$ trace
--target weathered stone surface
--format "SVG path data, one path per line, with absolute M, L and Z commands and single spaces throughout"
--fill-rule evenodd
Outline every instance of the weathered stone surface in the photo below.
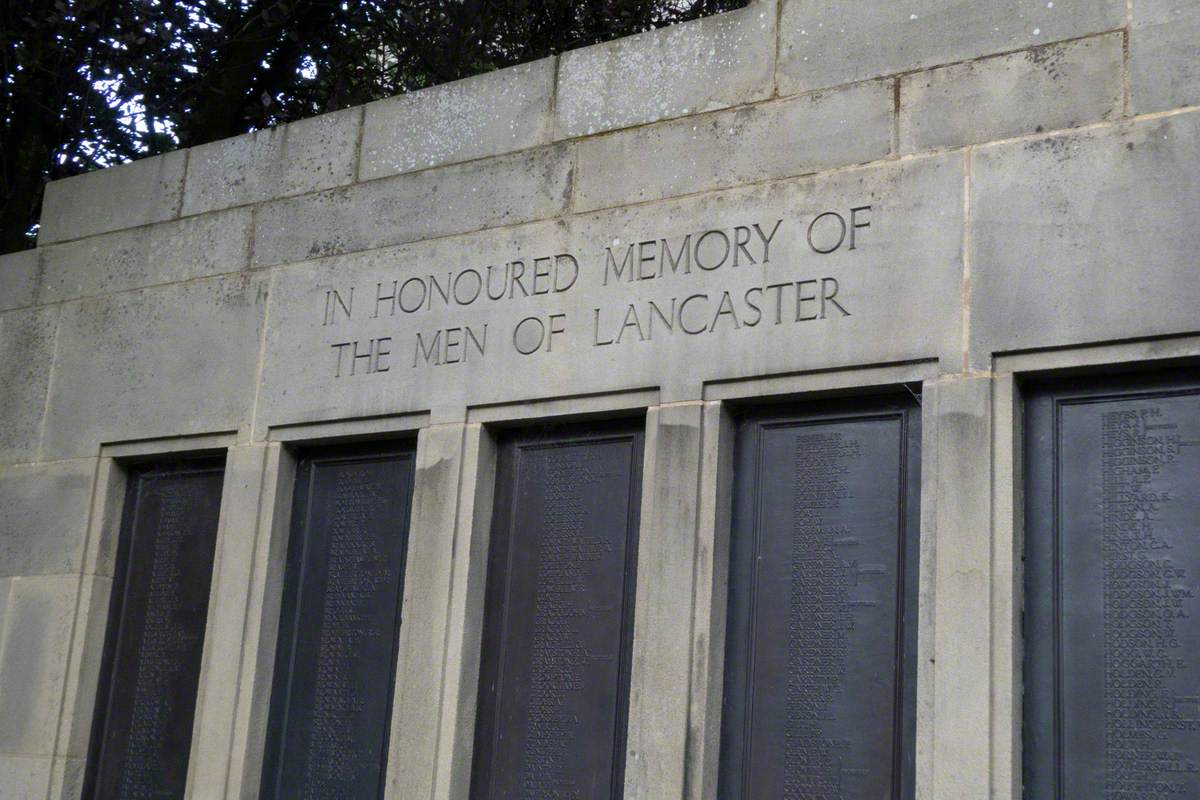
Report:
M 188 151 L 182 150 L 53 182 L 47 185 L 42 208 L 38 241 L 42 245 L 175 218 L 179 216 Z
M 191 148 L 181 213 L 187 215 L 341 186 L 353 182 L 362 109 L 357 107 L 322 115 Z
M 715 800 L 720 767 L 720 733 L 723 698 L 727 595 L 735 431 L 729 408 L 719 401 L 705 402 L 703 412 L 695 562 L 696 572 L 690 633 L 692 641 L 689 680 L 690 702 L 688 716 L 684 800 Z
M 1138 0 L 1133 7 L 1133 23 L 1130 35 L 1130 73 L 1133 110 L 1140 114 L 1200 104 L 1200 3 L 1195 0 Z
M 48 404 L 41 455 L 48 460 L 95 454 L 99 443 L 134 438 L 234 430 L 248 423 L 254 394 L 260 326 L 266 302 L 266 276 L 240 275 L 173 285 L 72 303 L 64 307 L 53 385 Z
M 567 209 L 574 166 L 574 151 L 572 146 L 554 146 L 463 165 L 455 165 L 381 180 L 294 199 L 279 201 L 260 207 L 255 218 L 254 264 L 261 265 L 298 261 L 421 239 L 547 218 Z
M 0 718 L 5 721 L 0 727 L 0 753 L 9 754 L 51 756 L 53 749 L 55 732 L 67 664 L 71 630 L 79 581 L 77 576 L 11 578 L 3 640 L 0 644 Z
M 4 415 L 4 424 L 0 426 L 0 463 L 32 460 L 36 458 L 51 367 L 55 352 L 55 338 L 60 312 L 59 307 L 43 307 L 0 313 L 0 406 Z
M 3 638 L 6 613 L 10 592 L 11 579 L 7 578 L 0 578 L 0 644 L 2 644 Z
M 507 153 L 549 143 L 553 134 L 552 100 L 555 80 L 555 58 L 548 58 L 367 104 L 365 112 L 359 179 L 368 180 L 445 164 Z
M 652 578 L 638 581 L 634 628 L 642 634 L 635 638 L 631 666 L 630 706 L 625 773 L 626 796 L 683 797 L 685 789 L 685 738 L 663 735 L 667 731 L 686 729 L 689 706 L 688 682 L 679 678 L 690 671 L 692 603 L 684 601 L 693 597 L 700 502 L 698 480 L 702 456 L 703 402 L 652 407 L 646 418 L 645 464 L 638 552 L 638 575 Z
M 711 195 L 326 260 L 281 271 L 272 291 L 258 426 L 389 413 L 656 386 L 668 386 L 676 399 L 697 399 L 701 381 L 930 357 L 961 363 L 960 321 L 963 158 L 955 156 L 919 159 Z M 675 258 L 686 236 L 694 243 L 713 230 L 700 246 L 700 261 L 659 273 L 657 260 L 639 266 L 652 280 L 628 280 L 637 264 L 631 245 L 656 259 L 665 238 Z M 855 250 L 849 250 L 849 225 L 841 248 L 825 256 L 815 252 L 805 239 L 812 224 L 814 245 L 829 250 L 840 232 L 835 216 L 815 217 L 837 208 L 848 222 L 851 209 L 868 207 L 856 213 Z M 822 319 L 819 301 L 803 300 L 797 318 L 796 294 L 809 298 L 825 278 L 830 279 L 848 316 L 828 301 Z M 560 261 L 559 292 L 552 292 L 555 254 L 571 253 L 580 265 L 576 280 L 568 260 Z M 501 286 L 507 264 L 521 260 L 522 282 Z M 536 315 L 545 329 L 563 327 L 537 350 L 538 322 L 521 322 Z M 670 317 L 673 297 L 676 304 L 672 331 L 652 313 L 649 300 Z M 487 266 L 493 265 L 493 301 L 468 268 L 486 280 Z M 432 345 L 438 332 L 470 325 L 478 344 L 461 329 Z M 442 288 L 452 298 L 455 278 L 463 305 L 442 301 Z M 724 291 L 736 308 L 717 319 Z M 772 239 L 767 254 L 753 223 Z M 352 359 L 355 341 L 360 355 L 376 351 L 376 358 Z M 747 237 L 749 256 L 731 242 Z M 680 327 L 678 308 L 693 295 Z M 721 265 L 722 235 L 732 243 Z M 393 280 L 402 297 L 393 314 Z M 787 282 L 793 294 L 767 287 Z M 379 363 L 379 348 L 391 351 Z
M 748 108 L 683 119 L 581 141 L 575 204 L 577 209 L 588 210 L 809 173 L 831 167 L 867 162 L 885 157 L 890 152 L 893 91 L 889 82 L 876 82 Z
M 54 800 L 78 800 L 82 795 L 86 761 L 82 758 L 56 758 L 53 766 L 49 799 Z
M 761 100 L 772 94 L 775 51 L 776 2 L 756 2 L 743 9 L 562 54 L 555 114 L 558 136 L 573 137 Z
M 485 601 L 487 563 L 497 452 L 494 439 L 482 425 L 474 423 L 464 426 L 462 468 L 458 482 L 458 505 L 453 538 L 454 544 L 446 645 L 434 785 L 447 787 L 447 797 L 457 799 L 469 796 L 479 680 Z
M 939 733 L 934 740 L 933 773 L 924 784 L 932 798 L 976 798 L 989 797 L 990 731 L 991 517 L 992 380 L 988 376 L 943 379 L 925 387 L 923 421 L 932 428 L 925 437 L 938 469 L 932 476 L 922 471 L 922 503 L 930 502 L 936 539 L 932 595 L 922 599 L 932 607 L 934 651 L 938 654 L 932 665 L 932 724 Z
M 214 568 L 199 685 L 208 688 L 198 693 L 194 717 L 188 795 L 206 795 L 205 787 L 216 775 L 225 778 L 230 751 L 229 733 L 235 725 L 239 681 L 246 647 L 245 634 L 248 610 L 253 592 L 252 582 L 258 538 L 256 526 L 260 508 L 266 446 L 240 446 L 227 449 Z
M 13 466 L 0 469 L 0 576 L 10 576 L 71 573 L 79 570 L 87 523 L 95 461 L 90 458 L 46 464 Z
M 38 279 L 39 261 L 39 253 L 35 249 L 0 255 L 0 312 L 33 304 Z
M 978 143 L 1024 134 L 1059 129 L 1119 117 L 1123 103 L 1122 69 L 1124 40 L 1119 32 L 1077 41 L 1053 45 L 903 76 L 900 80 L 899 136 L 901 153 Z
M 127 471 L 112 457 L 101 457 L 97 463 L 93 482 L 89 529 L 82 561 L 82 572 L 86 575 L 114 576 L 116 567 L 116 555 L 119 545 L 121 521 L 126 485 Z
M 39 302 L 47 303 L 238 271 L 248 265 L 251 215 L 250 210 L 235 210 L 112 233 L 43 248 L 43 274 L 38 295 Z
M 976 366 L 988 365 L 992 353 L 1132 337 L 1196 331 L 1200 286 L 1194 279 L 1200 230 L 1194 222 L 1200 214 L 1200 112 L 1132 124 L 1111 130 L 1086 132 L 979 149 L 972 171 L 971 228 L 972 260 L 971 361 Z
M 85 575 L 78 581 L 80 586 L 71 647 L 72 658 L 67 666 L 62 705 L 63 712 L 59 721 L 56 754 L 76 759 L 86 758 L 95 708 L 104 641 L 106 636 L 113 585 L 112 577 Z
M 1023 400 L 1018 381 L 1009 375 L 995 375 L 992 382 L 991 505 L 991 586 L 990 698 L 990 765 L 991 795 L 996 798 L 1009 794 L 1022 780 L 1023 717 L 1021 707 L 1023 699 L 1024 621 L 1024 521 L 1023 516 L 1024 424 L 1021 408 Z
M 780 26 L 781 45 L 778 84 L 783 95 L 949 63 L 1118 28 L 1125 23 L 1126 0 L 1000 0 L 984 3 L 965 3 L 960 0 L 906 0 L 902 2 L 845 3 L 835 0 L 784 0 Z
M 40 798 L 45 796 L 50 780 L 51 762 L 49 758 L 29 756 L 0 756 L 0 785 L 3 789 L 5 797 L 18 798 Z
M 465 425 L 456 424 L 425 427 L 419 435 L 402 613 L 406 624 L 401 624 L 390 735 L 388 740 L 387 795 L 399 797 L 432 797 L 436 774 L 436 755 L 440 709 L 438 701 L 444 674 L 449 605 L 447 601 L 453 586 L 455 549 L 453 543 L 458 541 L 455 525 L 461 487 Z

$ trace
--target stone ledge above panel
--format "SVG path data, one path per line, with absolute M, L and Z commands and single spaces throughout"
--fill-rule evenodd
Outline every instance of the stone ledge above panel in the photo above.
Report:
M 1200 232 L 1194 222 L 1200 214 L 1200 111 L 1060 135 L 980 147 L 973 156 L 970 206 L 972 305 L 970 312 L 971 366 L 986 369 L 995 353 L 1196 332 L 1200 327 L 1200 286 L 1195 279 Z
M 942 0 L 841 4 L 826 0 L 755 0 L 746 7 L 572 51 L 553 57 L 261 131 L 51 183 L 47 191 L 40 243 L 49 244 L 238 205 L 272 203 L 295 196 L 296 209 L 323 204 L 335 194 L 321 194 L 353 183 L 469 161 L 536 151 L 558 138 L 572 138 L 769 100 L 773 96 L 809 92 L 1109 31 L 1127 25 L 1125 0 L 1000 0 L 985 5 Z M 1148 108 L 1188 95 L 1191 75 L 1186 46 L 1150 53 L 1151 36 L 1164 36 L 1163 19 L 1185 15 L 1190 1 L 1152 0 L 1134 21 L 1142 26 L 1142 58 L 1134 57 L 1133 81 Z M 1160 71 L 1173 70 L 1163 86 L 1152 88 Z

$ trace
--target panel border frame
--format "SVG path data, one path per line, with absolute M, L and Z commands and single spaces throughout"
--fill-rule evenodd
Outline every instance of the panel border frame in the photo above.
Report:
M 57 797 L 70 786 L 71 763 L 78 764 L 79 778 L 87 771 L 100 685 L 100 672 L 104 651 L 122 519 L 130 469 L 140 462 L 178 458 L 224 456 L 226 460 L 213 577 L 215 585 L 224 532 L 224 521 L 230 486 L 229 448 L 237 443 L 237 431 L 217 430 L 208 432 L 101 443 L 94 456 L 88 457 L 94 464 L 77 595 L 73 611 L 73 628 L 63 683 L 62 704 L 56 727 L 50 794 Z M 199 741 L 208 662 L 215 633 L 213 599 L 210 595 L 189 758 L 188 785 L 197 769 L 196 748 Z
M 484 595 L 487 599 L 500 590 L 496 581 L 496 534 L 511 537 L 513 526 L 512 515 L 515 505 L 513 489 L 519 470 L 522 448 L 529 446 L 557 446 L 574 442 L 631 440 L 633 445 L 630 471 L 632 480 L 628 500 L 625 564 L 625 573 L 622 590 L 623 603 L 619 649 L 618 692 L 613 746 L 612 795 L 615 800 L 623 795 L 632 682 L 636 603 L 638 584 L 646 437 L 646 416 L 625 414 L 610 419 L 580 418 L 575 413 L 547 420 L 548 427 L 531 423 L 494 427 L 492 435 L 496 454 L 492 511 L 489 527 Z M 479 775 L 495 776 L 490 748 L 483 756 L 479 748 L 483 731 L 480 717 L 496 700 L 499 691 L 484 697 L 482 686 L 491 666 L 481 640 L 475 717 L 473 721 L 470 784 L 474 789 Z M 484 616 L 479 627 L 482 641 L 492 626 L 501 622 L 500 609 L 494 605 L 488 609 L 485 598 Z M 495 668 L 501 668 L 498 654 Z
M 993 439 L 992 446 L 992 578 L 991 717 L 988 735 L 990 746 L 990 796 L 1016 800 L 1024 799 L 1023 704 L 1025 655 L 1021 621 L 1025 601 L 1023 564 L 1025 535 L 1025 386 L 1030 383 L 1100 375 L 1114 371 L 1126 374 L 1200 365 L 1200 335 L 1192 333 L 995 353 L 991 359 L 991 375 L 995 387 L 992 396 Z
M 1023 744 L 1033 725 L 1049 737 L 1052 752 L 1039 756 L 1041 781 L 1036 788 L 1049 790 L 1048 798 L 1061 798 L 1064 790 L 1063 606 L 1062 567 L 1063 548 L 1059 467 L 1062 442 L 1060 437 L 1062 407 L 1128 397 L 1149 398 L 1200 394 L 1200 364 L 1171 361 L 1163 364 L 1125 363 L 1115 372 L 1076 371 L 1031 375 L 1021 382 L 1023 413 L 1028 423 L 1021 442 L 1024 473 L 1032 479 L 1034 471 L 1033 417 L 1045 417 L 1047 440 L 1039 453 L 1052 459 L 1036 471 L 1052 484 L 1040 492 L 1028 485 L 1024 492 L 1024 519 L 1029 519 L 1036 502 L 1042 512 L 1050 512 L 1050 520 L 1039 526 L 1027 522 L 1022 563 L 1050 553 L 1049 584 L 1040 586 L 1039 596 L 1049 600 L 1050 629 L 1048 641 L 1034 647 L 1025 629 L 1032 616 L 1028 609 L 1022 616 L 1022 686 L 1032 679 L 1049 680 L 1050 710 L 1032 714 L 1036 704 L 1025 691 L 1022 695 L 1021 731 Z M 1029 779 L 1034 776 L 1034 763 L 1022 752 L 1022 786 L 1031 791 Z M 1050 541 L 1036 546 L 1027 536 L 1035 526 L 1050 534 Z M 1025 570 L 1020 588 L 1024 600 L 1031 599 L 1032 568 Z M 1050 653 L 1050 662 L 1035 670 L 1034 651 L 1044 657 Z
M 310 498 L 315 470 L 318 464 L 370 461 L 391 458 L 404 458 L 409 462 L 406 469 L 409 486 L 405 504 L 406 510 L 404 551 L 400 558 L 399 591 L 396 602 L 393 647 L 387 673 L 389 681 L 387 700 L 389 710 L 394 705 L 401 629 L 403 617 L 409 539 L 411 535 L 413 496 L 415 492 L 415 482 L 417 442 L 415 437 L 343 441 L 340 432 L 326 438 L 323 443 L 295 447 L 291 454 L 295 467 L 285 560 L 282 566 L 281 607 L 275 634 L 275 660 L 267 701 L 267 738 L 263 744 L 263 767 L 258 787 L 259 794 L 265 796 L 266 769 L 273 746 L 270 736 L 271 724 L 286 704 L 286 699 L 278 694 L 281 688 L 277 681 L 283 626 L 289 622 L 284 616 L 288 608 L 289 588 L 300 592 L 300 587 L 288 587 L 288 575 L 302 522 L 298 515 L 302 507 L 306 508 Z M 392 720 L 389 712 L 386 724 L 379 788 L 379 798 L 386 794 Z M 299 605 L 292 610 L 299 619 Z
M 894 657 L 896 714 L 892 735 L 893 753 L 892 788 L 899 787 L 902 799 L 914 797 L 918 671 L 918 651 L 921 532 L 921 476 L 922 444 L 920 384 L 905 383 L 890 389 L 821 396 L 808 394 L 795 398 L 762 402 L 758 398 L 731 406 L 730 410 L 736 430 L 733 456 L 742 473 L 735 467 L 729 543 L 730 591 L 733 586 L 733 528 L 744 522 L 756 529 L 761 510 L 761 497 L 754 509 L 740 509 L 738 498 L 751 480 L 744 472 L 752 460 L 756 474 L 761 470 L 762 435 L 767 428 L 817 425 L 838 422 L 897 419 L 901 422 L 901 449 L 899 510 L 902 539 L 898 554 L 901 572 L 897 577 L 897 608 L 902 612 Z M 747 628 L 748 643 L 743 641 L 747 668 L 752 664 L 753 636 Z M 727 669 L 732 643 L 728 639 L 731 629 L 727 620 L 725 656 Z M 718 782 L 725 787 L 724 764 L 718 764 Z M 723 719 L 720 760 L 727 752 Z M 748 729 L 750 716 L 748 698 L 744 704 Z M 752 626 L 754 613 L 752 607 L 745 622 Z M 749 796 L 742 785 L 734 796 Z M 741 775 L 743 783 L 748 776 L 744 763 Z M 841 401 L 850 401 L 852 407 L 844 407 Z M 731 707 L 723 701 L 723 713 Z M 750 692 L 749 678 L 744 691 Z M 751 606 L 755 589 L 751 587 Z

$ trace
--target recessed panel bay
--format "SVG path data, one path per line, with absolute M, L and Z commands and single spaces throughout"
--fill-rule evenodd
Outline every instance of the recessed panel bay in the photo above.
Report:
M 220 459 L 136 467 L 129 474 L 106 644 L 90 748 L 84 798 L 183 798 L 186 783 L 194 715 L 207 616 L 224 470 Z
M 382 796 L 392 699 L 413 477 L 413 451 L 408 447 L 390 451 L 358 448 L 316 452 L 300 462 L 285 582 L 262 794 L 266 798 L 365 798 Z
M 1028 437 L 1025 748 L 1027 798 L 1103 798 L 1107 800 L 1200 797 L 1200 528 L 1200 376 L 1193 373 L 1098 383 L 1085 382 L 1038 387 L 1030 396 Z
M 489 570 L 472 795 L 476 800 L 518 798 L 533 800 L 610 800 L 621 797 L 633 611 L 642 438 L 638 430 L 625 426 L 515 436 L 502 447 Z
M 914 671 L 920 438 L 917 408 L 899 401 L 784 411 L 750 413 L 739 425 L 734 529 L 732 539 L 720 796 L 724 798 L 905 798 L 913 793 Z

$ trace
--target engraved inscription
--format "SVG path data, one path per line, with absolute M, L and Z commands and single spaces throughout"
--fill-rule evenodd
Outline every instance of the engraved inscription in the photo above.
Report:
M 853 258 L 873 240 L 872 222 L 878 209 L 873 204 L 860 204 L 792 218 L 776 217 L 667 235 L 617 236 L 576 252 L 511 254 L 477 265 L 453 264 L 380 272 L 359 285 L 322 286 L 313 306 L 313 321 L 320 318 L 330 373 L 335 378 L 360 378 L 402 370 L 481 362 L 501 351 L 526 357 L 585 348 L 614 347 L 801 324 L 827 324 L 853 315 L 854 297 L 846 282 L 854 276 L 830 274 L 829 265 Z
M 1028 404 L 1026 550 L 1024 753 L 1026 795 L 1032 800 L 1095 798 L 1102 800 L 1177 800 L 1200 796 L 1200 601 L 1200 397 L 1192 381 L 1172 376 L 1139 375 L 1123 379 L 1032 387 Z
M 1173 551 L 1184 543 L 1161 522 L 1175 498 L 1165 472 L 1177 461 L 1182 443 L 1178 425 L 1156 405 L 1112 411 L 1102 414 L 1103 600 L 1105 800 L 1145 800 L 1149 798 L 1194 796 L 1200 785 L 1200 671 L 1183 646 L 1179 631 L 1197 612 L 1188 569 L 1173 557 Z
M 790 617 L 788 627 L 787 725 L 785 731 L 786 773 L 783 800 L 803 800 L 814 797 L 841 797 L 854 776 L 865 776 L 867 765 L 846 763 L 850 743 L 829 735 L 826 722 L 837 717 L 837 706 L 843 699 L 847 669 L 849 632 L 855 629 L 858 615 L 878 604 L 851 593 L 865 573 L 860 570 L 857 558 L 860 542 L 838 512 L 851 496 L 844 477 L 848 470 L 846 462 L 862 457 L 859 442 L 840 433 L 802 434 L 796 437 L 793 470 L 793 529 L 791 555 Z M 864 567 L 872 575 L 887 575 L 884 565 Z
M 202 486 L 195 482 L 162 482 L 158 489 L 159 504 L 154 527 L 155 532 L 141 643 L 138 653 L 127 758 L 120 779 L 119 796 L 127 798 L 158 797 L 160 791 L 162 766 L 160 762 L 162 743 L 168 739 L 168 730 L 177 712 L 174 686 L 187 667 L 186 660 L 200 648 L 204 629 L 182 624 L 178 617 L 185 568 L 183 547 L 188 538 L 206 534 L 189 525 L 189 516 L 201 500 Z
M 540 800 L 615 800 L 621 796 L 632 611 L 634 528 L 640 437 L 621 426 L 618 433 L 592 439 L 581 433 L 567 441 L 530 433 L 505 443 L 501 453 L 490 558 L 471 797 Z
M 376 453 L 359 449 L 314 456 L 303 464 L 298 479 L 296 524 L 290 545 L 270 726 L 262 796 L 279 800 L 377 796 L 382 788 L 389 725 L 412 476 L 412 452 Z
M 887 413 L 812 419 L 766 411 L 748 416 L 739 427 L 734 525 L 732 534 L 719 796 L 726 800 L 751 800 L 765 796 L 785 800 L 866 800 L 911 797 L 912 695 L 906 684 L 914 639 L 905 618 L 912 608 L 905 594 L 915 568 L 915 497 L 906 502 L 917 467 L 912 452 L 914 412 L 881 402 Z
M 82 796 L 86 798 L 145 798 L 182 797 L 185 788 L 215 546 L 223 472 L 216 460 L 204 460 L 169 466 L 133 467 L 129 478 L 105 654 L 97 699 L 97 726 L 92 740 Z
M 364 466 L 340 469 L 335 480 L 334 499 L 328 531 L 327 578 L 316 656 L 316 685 L 308 746 L 309 753 L 303 797 L 313 800 L 336 796 L 359 783 L 362 771 L 376 771 L 379 753 L 356 747 L 354 727 L 367 702 L 356 681 L 351 663 L 360 656 L 364 641 L 386 635 L 370 612 L 381 587 L 397 580 L 389 564 L 389 553 L 381 551 L 377 538 L 368 535 L 367 522 L 388 511 L 389 499 Z
M 597 617 L 619 614 L 619 605 L 593 606 L 583 597 L 605 555 L 612 553 L 613 543 L 586 533 L 583 498 L 595 488 L 587 452 L 577 449 L 556 449 L 546 452 L 544 468 L 548 475 L 571 475 L 573 480 L 548 483 L 543 496 L 545 528 L 539 541 L 531 651 L 532 674 L 525 748 L 520 780 L 523 797 L 547 797 L 580 800 L 585 796 L 573 778 L 571 758 L 584 721 L 567 710 L 568 695 L 578 695 L 589 682 L 588 667 L 595 663 L 615 660 L 615 653 L 592 653 L 581 639 L 581 632 L 597 623 Z

